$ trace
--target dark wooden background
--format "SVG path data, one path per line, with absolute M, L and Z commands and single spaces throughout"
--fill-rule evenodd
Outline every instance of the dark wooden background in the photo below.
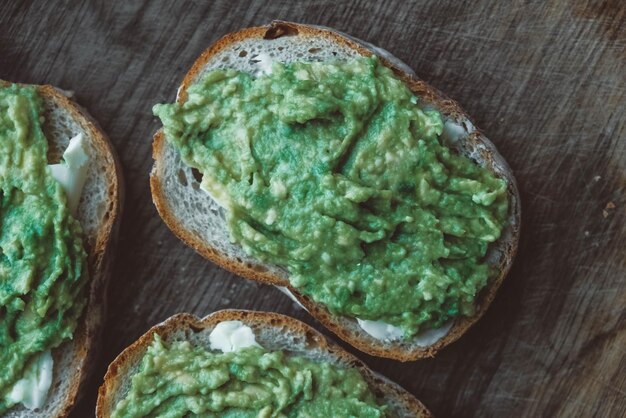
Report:
M 0 78 L 27 83 L 49 83 L 75 92 L 78 99 L 109 133 L 123 164 L 127 193 L 116 264 L 109 291 L 109 313 L 104 332 L 101 359 L 73 417 L 92 416 L 97 389 L 107 364 L 125 347 L 154 324 L 182 310 L 202 315 L 227 307 L 278 311 L 321 327 L 277 290 L 237 278 L 206 261 L 178 241 L 163 224 L 151 201 L 147 176 L 152 165 L 150 138 L 159 125 L 151 113 L 152 104 L 173 99 L 178 83 L 197 56 L 211 43 L 227 32 L 277 19 L 329 25 L 386 48 L 411 65 L 419 75 L 460 102 L 501 151 L 516 173 L 523 201 L 522 237 L 516 264 L 486 316 L 460 340 L 432 359 L 406 364 L 359 355 L 371 366 L 417 395 L 438 417 L 501 416 L 573 416 L 626 417 L 626 4 L 620 0 L 601 2 L 551 0 L 527 1 L 421 1 L 412 3 L 401 0 L 343 2 L 335 0 L 263 2 L 231 1 L 4 1 L 0 1 Z

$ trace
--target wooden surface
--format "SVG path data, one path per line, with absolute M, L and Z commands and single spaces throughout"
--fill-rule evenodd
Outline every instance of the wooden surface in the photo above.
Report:
M 227 32 L 277 18 L 331 26 L 387 48 L 414 68 L 420 76 L 459 101 L 500 150 L 515 171 L 523 199 L 522 240 L 515 266 L 485 317 L 459 341 L 432 359 L 406 364 L 359 355 L 373 367 L 417 395 L 438 417 L 501 416 L 626 416 L 626 196 L 626 7 L 621 0 L 592 3 L 584 1 L 511 1 L 479 0 L 467 6 L 455 0 L 410 3 L 400 0 L 345 2 L 320 0 L 300 4 L 290 1 L 277 2 L 127 1 L 42 2 L 0 1 L 0 78 L 29 83 L 49 83 L 76 92 L 77 100 L 90 111 L 112 138 L 123 164 L 127 194 L 116 265 L 109 292 L 109 314 L 104 333 L 101 359 L 73 417 L 92 416 L 96 391 L 108 362 L 150 326 L 181 310 L 201 315 L 226 307 L 268 310 L 289 314 L 320 327 L 278 291 L 237 278 L 209 263 L 179 242 L 162 223 L 150 199 L 148 176 L 151 166 L 151 135 L 160 126 L 150 113 L 153 103 L 172 100 L 181 77 L 204 48 Z

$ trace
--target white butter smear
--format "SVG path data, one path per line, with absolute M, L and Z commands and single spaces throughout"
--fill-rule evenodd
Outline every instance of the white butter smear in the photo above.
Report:
M 364 320 L 356 318 L 359 325 L 364 331 L 373 337 L 380 340 L 388 341 L 392 341 L 402 339 L 403 335 L 403 331 L 399 328 L 387 323 L 382 321 Z
M 65 192 L 68 200 L 68 205 L 71 213 L 75 216 L 83 189 L 87 176 L 89 157 L 85 149 L 85 142 L 83 134 L 81 133 L 71 139 L 68 146 L 63 155 L 64 162 L 48 166 L 52 177 L 61 185 Z
M 224 353 L 236 351 L 243 348 L 254 346 L 261 347 L 256 341 L 255 336 L 251 328 L 245 325 L 240 321 L 224 321 L 217 324 L 210 334 L 209 336 L 210 348 L 216 350 L 220 350 Z
M 356 318 L 359 325 L 366 333 L 377 339 L 385 341 L 395 341 L 403 338 L 403 332 L 400 328 L 382 321 L 363 320 L 358 318 Z M 410 341 L 421 347 L 427 347 L 433 345 L 447 334 L 453 325 L 452 321 L 439 328 L 424 331 L 411 338 Z
M 271 57 L 268 55 L 264 53 L 260 53 L 256 58 L 256 60 L 258 60 L 257 64 L 261 73 L 264 74 L 268 75 L 272 73 L 272 66 L 273 62 Z
M 441 136 L 442 139 L 448 144 L 453 144 L 460 139 L 468 136 L 468 132 L 462 125 L 450 120 L 445 121 Z
M 15 383 L 8 395 L 8 399 L 15 404 L 20 403 L 25 407 L 31 410 L 41 408 L 44 404 L 52 382 L 53 358 L 49 349 L 31 360 L 31 362 L 27 367 L 22 378 Z
M 293 301 L 303 309 L 307 311 L 308 313 L 308 311 L 293 294 L 287 287 L 281 286 L 274 286 L 281 292 L 286 295 Z
M 431 329 L 422 332 L 413 337 L 412 341 L 415 341 L 416 344 L 421 347 L 427 347 L 432 345 L 448 334 L 454 323 L 455 322 L 451 321 L 439 328 Z

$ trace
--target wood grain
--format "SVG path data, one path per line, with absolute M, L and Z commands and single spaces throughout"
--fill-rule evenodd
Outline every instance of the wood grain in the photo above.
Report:
M 0 5 L 0 78 L 29 83 L 49 83 L 76 92 L 77 100 L 89 110 L 111 136 L 123 163 L 128 193 L 114 272 L 109 291 L 109 314 L 104 333 L 101 359 L 73 417 L 92 416 L 96 391 L 108 362 L 153 324 L 181 311 L 202 315 L 224 307 L 270 310 L 292 315 L 320 327 L 278 291 L 240 279 L 208 263 L 174 238 L 158 217 L 149 197 L 148 176 L 151 165 L 151 135 L 159 125 L 151 115 L 152 104 L 172 99 L 183 74 L 203 49 L 227 32 L 277 18 L 331 26 L 387 48 L 409 64 L 424 78 L 460 102 L 498 147 L 516 173 L 523 199 L 522 243 L 514 268 L 485 317 L 464 337 L 432 359 L 406 365 L 357 354 L 374 368 L 412 391 L 440 417 L 495 416 L 626 416 L 626 6 L 621 1 L 544 1 L 406 2 L 401 0 L 344 2 L 323 0 L 310 2 L 184 1 L 99 1 L 3 1 Z

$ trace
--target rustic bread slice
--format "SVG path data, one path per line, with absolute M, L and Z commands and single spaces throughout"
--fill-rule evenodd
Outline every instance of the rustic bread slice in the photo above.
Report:
M 253 329 L 258 344 L 271 351 L 285 350 L 294 355 L 305 357 L 314 361 L 326 361 L 341 367 L 353 367 L 358 368 L 379 400 L 389 406 L 390 410 L 400 417 L 428 417 L 432 416 L 425 406 L 413 396 L 398 385 L 371 370 L 362 362 L 335 344 L 328 342 L 324 336 L 309 326 L 293 318 L 274 313 L 239 310 L 221 310 L 201 319 L 189 314 L 178 314 L 153 327 L 135 342 L 124 350 L 109 366 L 99 393 L 96 410 L 96 417 L 109 417 L 120 400 L 124 398 L 129 389 L 131 376 L 135 373 L 147 348 L 152 343 L 155 332 L 166 342 L 187 340 L 196 346 L 210 347 L 209 334 L 219 322 L 237 320 Z
M 109 139 L 87 112 L 67 97 L 67 93 L 47 85 L 36 86 L 39 95 L 43 98 L 45 122 L 42 128 L 49 144 L 49 164 L 58 163 L 71 138 L 80 133 L 84 135 L 86 151 L 90 157 L 88 173 L 78 207 L 77 217 L 84 231 L 89 270 L 88 301 L 72 340 L 66 342 L 52 351 L 54 362 L 52 383 L 44 407 L 34 412 L 17 404 L 6 414 L 6 418 L 62 417 L 67 416 L 77 399 L 80 385 L 87 379 L 89 369 L 96 354 L 101 326 L 104 318 L 106 283 L 110 263 L 112 246 L 118 229 L 123 193 L 122 187 L 121 168 Z M 10 84 L 0 80 L 3 85 Z
M 511 266 L 517 248 L 520 224 L 520 199 L 512 171 L 490 141 L 475 126 L 459 105 L 417 77 L 408 66 L 384 50 L 326 28 L 276 21 L 266 26 L 245 29 L 227 35 L 208 48 L 198 59 L 186 75 L 178 91 L 177 101 L 185 102 L 187 88 L 209 70 L 227 67 L 256 74 L 266 58 L 284 62 L 303 60 L 316 61 L 345 59 L 356 56 L 369 56 L 374 53 L 403 80 L 420 99 L 424 107 L 434 107 L 443 113 L 447 128 L 445 138 L 449 145 L 508 182 L 509 212 L 508 225 L 497 242 L 490 246 L 487 260 L 498 268 L 499 273 L 477 297 L 477 307 L 475 316 L 456 319 L 445 336 L 434 343 L 426 346 L 417 338 L 409 340 L 385 341 L 376 339 L 361 329 L 354 318 L 333 315 L 323 306 L 298 293 L 289 283 L 287 272 L 278 266 L 261 263 L 249 256 L 238 246 L 230 242 L 228 230 L 222 210 L 208 194 L 199 188 L 198 173 L 185 165 L 176 150 L 166 142 L 161 129 L 155 134 L 153 146 L 154 166 L 151 175 L 151 188 L 154 202 L 160 215 L 168 226 L 178 237 L 205 257 L 223 267 L 246 278 L 287 288 L 302 306 L 324 325 L 340 337 L 360 350 L 372 355 L 407 361 L 433 356 L 438 350 L 456 340 L 483 315 Z

